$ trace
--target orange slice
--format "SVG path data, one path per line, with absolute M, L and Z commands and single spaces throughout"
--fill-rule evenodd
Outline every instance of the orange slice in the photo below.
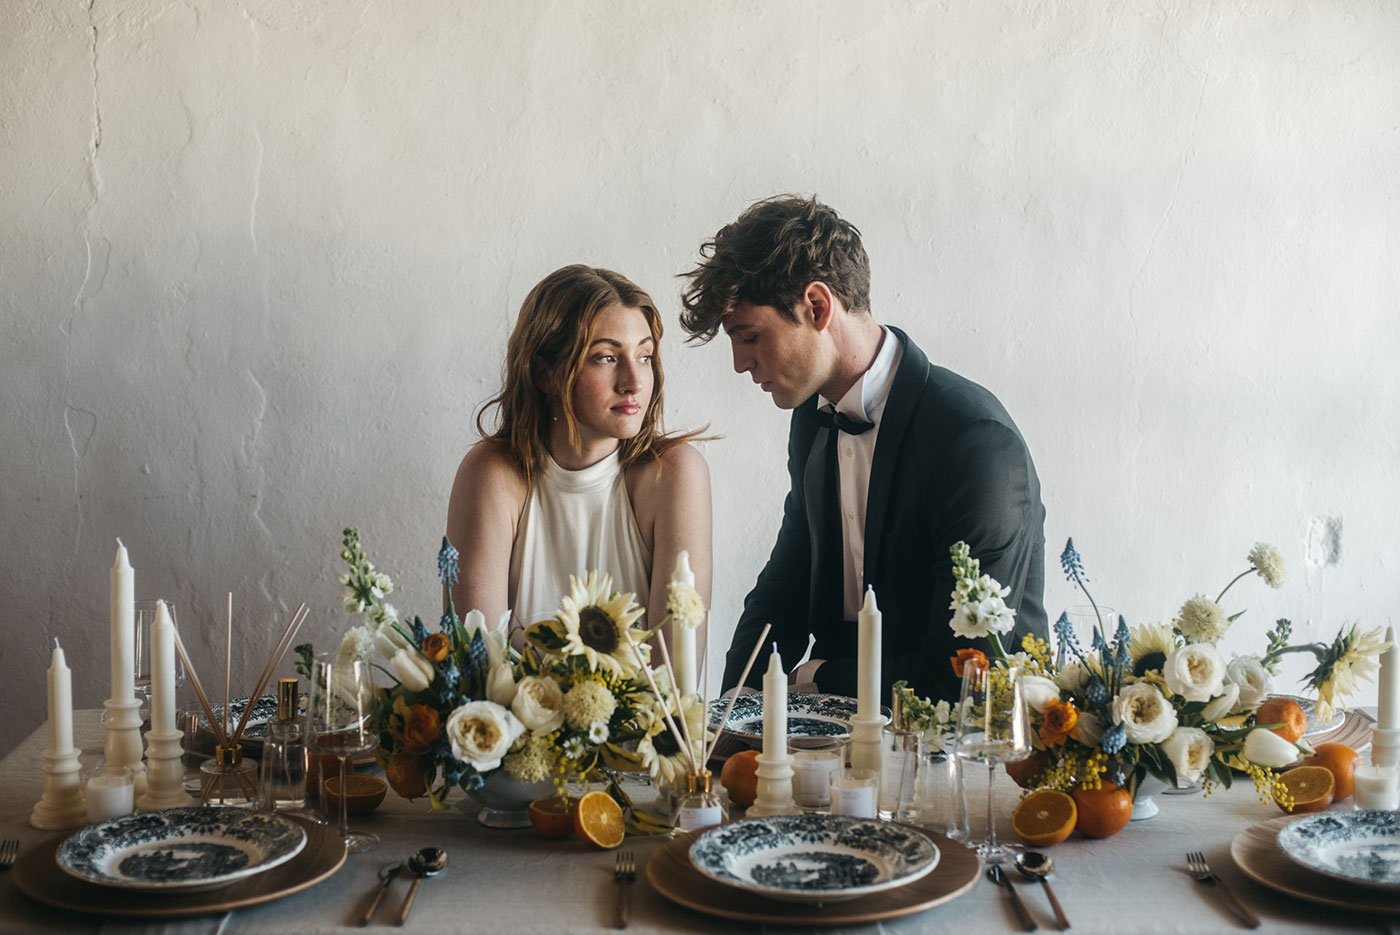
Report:
M 1023 841 L 1036 846 L 1050 846 L 1063 842 L 1074 830 L 1077 820 L 1077 807 L 1073 798 L 1062 791 L 1048 789 L 1035 792 L 1023 799 L 1014 809 L 1011 820 L 1013 830 Z
M 574 809 L 577 800 L 570 796 L 552 796 L 532 801 L 529 806 L 529 813 L 531 824 L 540 835 L 548 839 L 563 839 L 574 833 Z
M 606 792 L 596 790 L 585 793 L 578 801 L 574 811 L 573 822 L 574 829 L 580 836 L 597 848 L 604 849 L 614 848 L 622 843 L 625 833 L 625 823 L 621 807 Z
M 1324 766 L 1299 766 L 1285 772 L 1275 780 L 1273 792 L 1276 803 L 1286 812 L 1293 814 L 1308 813 L 1325 811 L 1333 802 L 1336 784 L 1332 772 Z
M 1354 791 L 1354 771 L 1360 760 L 1358 752 L 1347 745 L 1337 742 L 1325 742 L 1317 745 L 1314 754 L 1304 757 L 1302 765 L 1322 766 L 1332 772 L 1336 785 L 1333 801 L 1339 801 L 1350 797 Z

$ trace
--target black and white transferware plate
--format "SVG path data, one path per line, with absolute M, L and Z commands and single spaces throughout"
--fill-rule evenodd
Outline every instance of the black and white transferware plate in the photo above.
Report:
M 896 824 L 852 817 L 817 814 L 801 814 L 747 819 L 703 833 L 690 848 L 690 861 L 699 871 L 715 881 L 781 900 L 804 902 L 830 902 L 851 899 L 911 883 L 933 870 L 940 854 L 931 839 L 913 829 Z
M 306 832 L 288 818 L 236 808 L 197 806 L 154 811 L 124 816 L 88 827 L 62 842 L 56 854 L 57 864 L 67 873 L 95 884 L 153 892 L 188 892 L 221 887 L 291 860 L 306 844 Z
M 1287 856 L 1300 865 L 1334 878 L 1400 891 L 1400 811 L 1357 810 L 1316 814 L 1289 824 L 1278 835 L 1278 844 Z
M 806 749 L 830 746 L 850 740 L 851 720 L 857 715 L 857 699 L 838 695 L 790 692 L 788 696 L 788 743 L 793 748 Z M 727 720 L 721 721 L 729 702 L 727 698 L 717 698 L 709 704 L 709 725 L 729 732 L 753 746 L 761 745 L 763 730 L 763 693 L 746 693 L 738 696 Z M 888 708 L 881 708 L 882 715 L 888 715 Z

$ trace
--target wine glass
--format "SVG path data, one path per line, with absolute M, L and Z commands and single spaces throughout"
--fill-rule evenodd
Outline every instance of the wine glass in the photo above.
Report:
M 134 687 L 145 703 L 149 703 L 152 674 L 152 663 L 151 659 L 152 643 L 151 631 L 156 619 L 157 600 L 139 600 L 134 602 L 134 667 Z M 175 660 L 175 687 L 185 684 L 186 676 L 183 664 L 177 653 Z M 175 602 L 166 601 L 166 609 L 172 625 L 178 630 Z
M 336 756 L 339 762 L 340 786 L 338 828 L 350 853 L 360 853 L 377 847 L 381 842 L 376 834 L 349 831 L 346 807 L 347 776 L 351 757 L 373 751 L 378 742 L 374 713 L 375 690 L 368 663 L 360 660 L 340 661 L 331 656 L 320 656 L 313 663 L 305 733 L 308 750 L 314 754 Z M 323 777 L 320 781 L 323 795 L 325 781 Z
M 965 668 L 955 729 L 955 753 L 961 760 L 985 762 L 988 768 L 988 785 L 985 840 L 978 844 L 977 852 L 984 862 L 994 864 L 1013 860 L 1019 845 L 999 843 L 996 838 L 992 799 L 994 771 L 997 765 L 1022 759 L 1032 753 L 1029 718 L 1020 680 L 1021 670 L 1018 666 L 1003 668 L 968 664 Z

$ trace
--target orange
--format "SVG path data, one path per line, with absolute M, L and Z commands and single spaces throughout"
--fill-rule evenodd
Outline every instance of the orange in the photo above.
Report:
M 373 811 L 384 799 L 389 785 L 383 780 L 375 777 L 349 773 L 346 778 L 346 788 L 349 793 L 345 796 L 346 814 L 357 815 L 364 815 Z M 325 779 L 325 794 L 328 807 L 338 812 L 341 798 L 341 778 L 338 775 Z
M 577 800 L 571 796 L 554 796 L 533 800 L 528 807 L 531 824 L 540 835 L 548 839 L 560 839 L 570 836 L 574 831 L 574 812 Z
M 1359 754 L 1347 745 L 1337 742 L 1324 742 L 1316 746 L 1314 754 L 1306 757 L 1302 760 L 1303 765 L 1312 765 L 1325 767 L 1332 772 L 1336 786 L 1334 796 L 1334 802 L 1349 798 L 1354 793 L 1354 771 L 1360 760 Z
M 410 800 L 427 793 L 423 764 L 419 758 L 407 754 L 399 753 L 391 757 L 385 768 L 385 777 L 391 787 L 400 796 Z
M 725 762 L 721 771 L 720 780 L 733 804 L 745 807 L 752 805 L 756 797 L 757 787 L 758 750 L 746 750 L 730 756 Z
M 1274 733 L 1295 744 L 1303 735 L 1306 725 L 1306 715 L 1300 704 L 1294 699 L 1281 696 L 1267 698 L 1255 711 L 1255 723 L 1262 726 L 1279 725 L 1270 728 Z
M 1334 801 L 1335 783 L 1332 772 L 1325 767 L 1304 765 L 1288 770 L 1275 780 L 1274 799 L 1281 809 L 1292 814 L 1308 813 L 1325 811 Z M 1292 808 L 1288 807 L 1280 798 L 1285 794 L 1293 800 Z
M 573 816 L 573 826 L 576 833 L 595 847 L 602 849 L 614 848 L 621 844 L 625 835 L 625 824 L 622 809 L 606 792 L 595 790 L 586 793 L 577 802 Z
M 1050 763 L 1049 755 L 1044 750 L 1034 750 L 1029 756 L 1020 760 L 1004 762 L 1004 768 L 1008 776 L 1019 786 L 1025 790 L 1034 787 L 1034 782 Z
M 1065 841 L 1075 828 L 1078 815 L 1075 801 L 1070 795 L 1058 790 L 1047 789 L 1032 793 L 1018 804 L 1012 814 L 1012 828 L 1021 839 L 1034 846 L 1051 846 Z
M 1124 788 L 1104 780 L 1098 789 L 1074 788 L 1071 794 L 1077 809 L 1076 830 L 1088 837 L 1101 838 L 1109 837 L 1121 831 L 1129 822 L 1133 808 L 1132 797 Z

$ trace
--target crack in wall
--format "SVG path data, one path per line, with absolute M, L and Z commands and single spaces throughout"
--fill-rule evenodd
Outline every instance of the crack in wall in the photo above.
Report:
M 258 252 L 257 222 L 260 193 L 261 175 L 263 167 L 265 147 L 255 124 L 252 128 L 254 141 L 257 147 L 249 212 L 249 235 L 253 251 Z

